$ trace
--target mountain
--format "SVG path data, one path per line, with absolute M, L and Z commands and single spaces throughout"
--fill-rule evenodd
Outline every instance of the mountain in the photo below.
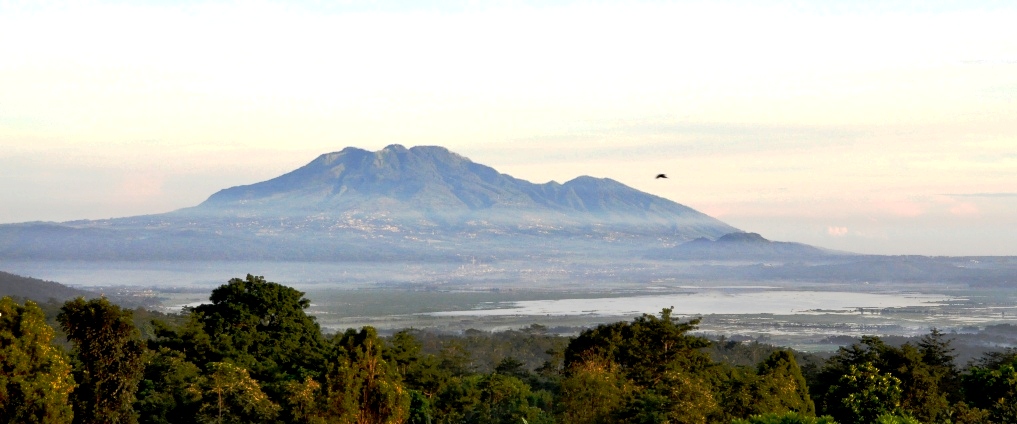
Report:
M 736 230 L 720 221 L 669 200 L 643 193 L 612 180 L 582 176 L 562 184 L 554 182 L 535 184 L 506 175 L 440 147 L 430 146 L 408 148 L 392 145 L 376 153 L 350 147 L 339 152 L 322 155 L 304 167 L 265 182 L 222 190 L 189 212 L 200 215 L 294 217 L 321 216 L 391 222 L 403 225 L 444 226 L 460 227 L 498 225 L 520 228 L 533 225 L 552 226 L 566 231 L 571 227 L 587 225 L 609 225 L 615 228 L 627 227 L 629 231 L 660 234 L 661 230 L 681 238 L 716 237 Z
M 54 282 L 31 278 L 0 271 L 0 297 L 9 296 L 17 298 L 24 298 L 31 299 L 38 302 L 43 302 L 53 299 L 59 301 L 69 300 L 80 296 L 85 297 L 93 297 L 97 294 L 86 291 L 73 288 Z
M 751 260 L 756 261 L 775 260 L 784 261 L 809 260 L 841 255 L 850 255 L 846 253 L 823 249 L 799 243 L 769 241 L 757 233 L 741 232 L 727 234 L 715 240 L 700 238 L 680 244 L 671 248 L 655 249 L 646 256 L 653 259 L 712 260 Z
M 1013 287 L 1017 261 L 1012 258 L 938 258 L 866 256 L 826 250 L 802 244 L 772 241 L 738 229 L 673 201 L 644 193 L 610 179 L 581 176 L 563 183 L 536 184 L 510 176 L 437 146 L 407 147 L 392 145 L 375 152 L 352 148 L 319 156 L 306 165 L 270 180 L 221 190 L 198 205 L 166 213 L 113 219 L 0 224 L 0 267 L 4 260 L 159 261 L 314 261 L 351 263 L 365 262 L 358 280 L 397 285 L 410 280 L 443 288 L 446 284 L 509 286 L 514 284 L 589 285 L 679 280 L 696 281 L 800 281 L 850 283 L 890 281 L 936 281 L 992 287 Z
M 635 252 L 682 243 L 699 238 L 712 239 L 741 231 L 688 207 L 663 198 L 644 193 L 610 179 L 581 176 L 564 183 L 536 184 L 509 176 L 440 147 L 391 145 L 375 153 L 353 147 L 320 156 L 301 168 L 264 182 L 223 189 L 196 206 L 162 214 L 104 220 L 0 225 L 0 258 L 39 259 L 88 259 L 347 260 L 461 260 L 468 257 L 511 258 L 581 256 L 633 256 Z

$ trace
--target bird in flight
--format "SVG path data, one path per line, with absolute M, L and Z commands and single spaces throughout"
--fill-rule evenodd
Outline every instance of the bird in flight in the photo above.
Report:
M 665 174 L 658 174 L 655 178 L 655 179 L 668 178 Z

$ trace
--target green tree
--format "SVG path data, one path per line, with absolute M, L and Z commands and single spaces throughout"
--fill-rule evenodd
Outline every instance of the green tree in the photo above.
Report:
M 539 401 L 526 383 L 515 377 L 494 373 L 489 374 L 478 374 L 462 377 L 453 377 L 435 397 L 433 406 L 434 416 L 433 422 L 442 424 L 463 423 L 519 423 L 524 422 L 532 424 L 553 422 L 553 417 L 537 406 Z
M 443 346 L 437 355 L 431 355 L 425 354 L 418 357 L 407 369 L 404 379 L 407 387 L 411 390 L 418 391 L 429 400 L 426 404 L 437 421 L 441 414 L 453 413 L 446 408 L 454 408 L 448 405 L 457 405 L 461 403 L 458 399 L 451 399 L 449 394 L 458 390 L 471 387 L 465 378 L 474 374 L 472 370 L 470 351 L 457 341 L 453 341 Z M 425 403 L 418 403 L 417 407 L 423 407 Z
M 550 421 L 550 417 L 534 404 L 534 399 L 528 385 L 517 377 L 496 373 L 485 376 L 481 379 L 478 386 L 480 390 L 480 401 L 475 410 L 472 422 L 499 424 L 514 424 L 522 422 L 526 422 L 535 424 Z
M 632 423 L 659 423 L 704 424 L 718 421 L 723 412 L 719 404 L 713 385 L 701 375 L 672 369 L 663 372 L 658 382 L 652 386 L 639 388 L 634 391 L 632 397 L 621 410 L 619 422 Z
M 922 424 L 922 422 L 910 416 L 902 414 L 883 414 L 876 418 L 874 422 L 876 424 Z
M 931 366 L 925 362 L 927 357 L 922 351 L 910 344 L 905 344 L 898 348 L 886 348 L 880 355 L 878 367 L 897 378 L 901 381 L 901 410 L 910 416 L 924 422 L 942 422 L 948 420 L 950 405 L 944 392 L 940 389 L 939 384 L 944 375 L 945 370 Z
M 774 412 L 767 408 L 767 400 L 761 399 L 769 397 L 767 388 L 762 387 L 769 382 L 760 377 L 753 369 L 745 366 L 737 366 L 733 367 L 725 365 L 713 369 L 717 388 L 718 402 L 722 407 L 725 416 L 723 420 L 741 418 L 766 412 Z
M 635 319 L 632 323 L 622 322 L 606 325 L 601 325 L 593 329 L 584 331 L 569 344 L 565 352 L 565 367 L 589 357 L 599 357 L 619 364 L 626 376 L 639 385 L 652 385 L 661 379 L 665 370 L 672 369 L 695 372 L 703 370 L 712 364 L 710 357 L 699 349 L 709 346 L 710 342 L 702 337 L 688 335 L 698 326 L 699 320 L 695 319 L 683 323 L 671 318 L 672 309 L 664 309 L 659 317 L 647 314 Z
M 962 401 L 955 404 L 952 411 L 951 420 L 951 424 L 991 424 L 992 420 L 990 418 L 991 413 L 983 409 L 969 406 L 968 404 Z
M 201 396 L 200 406 L 197 413 L 197 422 L 202 423 L 235 423 L 239 424 L 254 423 L 273 423 L 279 412 L 279 406 L 271 401 L 261 389 L 259 383 L 250 376 L 247 370 L 228 362 L 209 363 L 210 375 L 203 377 L 199 384 L 190 390 Z
M 901 412 L 900 401 L 902 392 L 901 387 L 901 381 L 897 378 L 876 368 L 872 363 L 868 362 L 859 366 L 851 365 L 847 373 L 840 378 L 838 385 L 832 388 L 832 392 L 837 393 L 840 400 L 848 412 L 845 417 L 836 417 L 840 422 L 853 423 L 865 424 L 875 422 L 876 418 L 885 414 L 897 414 Z
M 285 395 L 283 401 L 284 410 L 288 413 L 286 422 L 291 423 L 300 423 L 317 424 L 326 422 L 320 413 L 320 408 L 321 384 L 309 376 L 302 381 L 291 381 L 284 383 L 284 389 Z
M 792 352 L 788 350 L 780 350 L 774 352 L 759 365 L 757 370 L 759 379 L 755 388 L 757 409 L 761 413 L 770 412 L 775 413 L 794 412 L 808 416 L 815 416 L 815 406 L 809 394 L 805 379 Z
M 784 413 L 769 413 L 754 415 L 744 419 L 734 419 L 731 424 L 837 424 L 831 417 L 826 416 L 822 417 L 807 416 L 794 412 L 786 412 Z
M 196 365 L 188 361 L 183 353 L 163 347 L 150 352 L 143 379 L 140 383 L 135 408 L 139 413 L 139 421 L 144 424 L 179 424 L 195 422 L 201 399 L 200 390 L 194 390 L 203 381 L 202 370 Z
M 1004 350 L 983 352 L 982 356 L 971 366 L 977 366 L 983 368 L 997 368 L 1002 365 L 1012 363 L 1017 360 L 1017 348 L 1013 348 L 1012 347 L 1002 349 Z
M 994 367 L 980 366 L 973 366 L 962 376 L 965 395 L 966 400 L 974 407 L 988 411 L 992 420 L 996 422 L 1009 423 L 1017 422 L 1017 356 L 1006 363 L 1000 363 Z
M 432 417 L 434 413 L 433 408 L 431 404 L 431 400 L 421 392 L 415 390 L 411 390 L 411 398 L 409 411 L 408 424 L 430 424 L 434 421 Z
M 214 353 L 212 337 L 205 330 L 198 313 L 191 311 L 180 325 L 173 325 L 157 320 L 152 321 L 155 338 L 148 341 L 148 347 L 154 351 L 165 349 L 177 352 L 179 356 L 192 363 L 200 366 L 223 359 L 222 356 Z
M 839 348 L 836 354 L 826 361 L 821 371 L 815 374 L 808 384 L 817 408 L 820 413 L 832 415 L 836 418 L 849 414 L 842 402 L 842 394 L 831 389 L 838 384 L 841 377 L 847 374 L 851 366 L 860 366 L 867 363 L 876 363 L 879 359 L 879 352 L 885 347 L 885 343 L 877 337 L 864 336 L 860 341 L 849 346 Z
M 304 310 L 311 304 L 300 291 L 248 274 L 245 279 L 235 278 L 212 291 L 209 303 L 193 308 L 181 324 L 171 325 L 156 321 L 152 324 L 156 337 L 149 344 L 154 351 L 168 350 L 178 353 L 181 360 L 198 366 L 204 376 L 216 372 L 209 367 L 215 363 L 230 363 L 244 370 L 269 397 L 272 403 L 281 406 L 279 419 L 288 422 L 304 422 L 316 416 L 317 401 L 309 403 L 306 395 L 313 384 L 320 384 L 325 368 L 326 343 L 314 318 L 307 315 Z M 178 410 L 185 411 L 193 407 L 180 397 L 180 388 L 168 382 L 161 382 L 156 374 L 146 381 L 146 393 L 162 393 L 163 406 L 148 403 L 146 412 L 158 416 Z
M 704 422 L 715 419 L 722 413 L 716 396 L 714 364 L 707 353 L 700 350 L 710 344 L 707 339 L 687 334 L 698 325 L 699 319 L 681 323 L 671 317 L 672 309 L 664 309 L 660 316 L 644 315 L 631 322 L 619 322 L 584 331 L 567 346 L 564 356 L 565 369 L 570 369 L 588 358 L 598 358 L 617 367 L 625 380 L 623 384 L 631 387 L 631 393 L 618 411 L 618 420 L 622 422 Z
M 907 343 L 899 347 L 889 346 L 877 337 L 864 337 L 861 342 L 839 350 L 837 354 L 828 361 L 818 380 L 816 390 L 821 393 L 822 411 L 841 420 L 853 414 L 843 402 L 845 392 L 831 390 L 830 381 L 837 382 L 842 376 L 850 373 L 850 367 L 861 367 L 867 363 L 900 381 L 900 411 L 923 422 L 941 422 L 949 419 L 951 408 L 948 393 L 944 388 L 957 392 L 956 383 L 957 378 L 949 341 L 934 329 L 929 335 L 922 337 L 917 346 Z
M 433 397 L 447 381 L 455 375 L 463 375 L 467 373 L 461 364 L 468 362 L 468 357 L 458 357 L 459 354 L 469 354 L 463 350 L 459 350 L 456 344 L 455 354 L 448 354 L 443 351 L 440 359 L 434 355 L 422 353 L 422 346 L 410 330 L 404 330 L 394 334 L 389 342 L 389 346 L 384 350 L 385 360 L 396 368 L 407 388 L 417 391 L 429 398 Z
M 395 333 L 390 339 L 388 348 L 384 350 L 385 352 L 385 359 L 396 367 L 398 372 L 404 376 L 409 375 L 422 358 L 422 345 L 414 336 L 410 330 L 403 330 Z
M 248 274 L 245 279 L 233 278 L 228 283 L 213 290 L 209 303 L 194 307 L 193 312 L 203 332 L 207 334 L 210 352 L 205 360 L 197 363 L 230 361 L 247 370 L 258 380 L 270 384 L 282 383 L 295 380 L 300 382 L 307 376 L 317 376 L 321 374 L 325 356 L 326 346 L 318 324 L 303 311 L 311 304 L 300 291 Z
M 71 423 L 73 414 L 69 401 L 69 397 L 74 385 L 70 360 L 64 352 L 52 345 L 54 331 L 45 321 L 45 315 L 34 302 L 28 301 L 22 307 L 9 297 L 3 297 L 0 301 L 0 423 Z
M 466 376 L 455 376 L 442 385 L 434 397 L 433 407 L 434 413 L 434 422 L 438 424 L 447 424 L 470 423 L 474 413 L 481 401 L 481 395 L 480 382 L 484 376 L 475 374 Z
M 502 359 L 495 368 L 495 372 L 499 374 L 512 376 L 524 381 L 530 378 L 532 373 L 525 368 L 526 364 L 513 357 L 509 356 Z
M 792 352 L 788 350 L 772 350 L 770 354 L 760 362 L 754 370 L 747 367 L 736 367 L 730 368 L 722 366 L 714 367 L 719 376 L 717 384 L 720 392 L 720 405 L 726 416 L 732 419 L 764 414 L 794 412 L 806 416 L 815 416 L 815 406 L 809 394 L 805 379 Z
M 410 393 L 403 385 L 396 366 L 386 361 L 383 349 L 383 342 L 372 327 L 365 327 L 359 332 L 352 329 L 334 338 L 333 353 L 327 368 L 325 389 L 326 415 L 343 423 L 396 423 L 405 421 L 408 417 L 410 402 Z
M 960 382 L 959 373 L 955 362 L 956 358 L 955 349 L 951 346 L 952 340 L 936 328 L 932 328 L 929 334 L 923 336 L 916 345 L 922 356 L 922 360 L 931 370 L 937 381 L 941 391 L 945 393 L 951 402 L 959 400 L 960 393 Z
M 74 375 L 78 384 L 71 396 L 75 423 L 133 423 L 138 420 L 132 407 L 144 367 L 145 348 L 129 310 L 124 310 L 103 298 L 85 301 L 82 297 L 65 303 L 57 318 L 69 341 L 73 343 Z

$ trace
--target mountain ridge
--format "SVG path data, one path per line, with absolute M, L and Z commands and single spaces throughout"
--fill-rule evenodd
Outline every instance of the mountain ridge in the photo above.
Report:
M 0 270 L 0 297 L 8 296 L 33 300 L 37 302 L 43 302 L 51 300 L 62 301 L 79 297 L 94 297 L 95 293 L 71 287 L 55 282 L 29 277 L 14 274 Z
M 198 205 L 160 214 L 92 221 L 0 226 L 0 257 L 32 257 L 130 259 L 196 259 L 351 260 L 409 258 L 445 261 L 479 253 L 497 257 L 521 257 L 534 254 L 532 246 L 545 246 L 540 255 L 608 255 L 683 242 L 701 237 L 714 239 L 739 230 L 682 204 L 633 189 L 613 179 L 579 176 L 564 183 L 535 184 L 500 172 L 439 146 L 406 147 L 394 144 L 374 153 L 354 147 L 320 155 L 306 165 L 269 180 L 220 190 Z
M 693 215 L 726 226 L 719 221 L 672 201 L 637 191 L 611 179 L 579 176 L 562 184 L 554 181 L 542 184 L 536 184 L 498 172 L 493 168 L 479 164 L 439 146 L 418 146 L 410 148 L 395 144 L 374 153 L 355 148 L 324 154 L 304 166 L 275 178 L 254 184 L 233 187 L 219 191 L 197 206 L 197 210 L 216 207 L 240 207 L 247 202 L 262 206 L 284 196 L 290 204 L 299 204 L 303 209 L 321 210 L 360 201 L 367 197 L 392 199 L 420 209 L 429 210 L 435 208 L 480 210 L 501 207 L 533 209 L 543 207 L 560 212 L 612 212 L 611 207 L 644 208 L 667 206 L 673 212 Z
M 700 260 L 704 259 L 721 260 L 783 260 L 789 258 L 793 258 L 797 260 L 822 258 L 834 256 L 851 256 L 855 254 L 819 248 L 801 243 L 772 241 L 762 237 L 759 233 L 745 232 L 733 232 L 712 240 L 705 238 L 699 238 L 668 248 L 655 249 L 648 254 L 648 258 L 657 259 L 680 260 Z
M 536 184 L 507 175 L 438 146 L 408 148 L 393 144 L 375 153 L 353 147 L 320 155 L 306 165 L 267 181 L 220 190 L 198 205 L 161 214 L 99 220 L 0 224 L 0 267 L 6 260 L 145 261 L 363 262 L 370 275 L 365 280 L 390 273 L 380 284 L 424 283 L 431 287 L 482 284 L 498 287 L 524 284 L 587 285 L 679 280 L 841 282 L 863 284 L 870 281 L 944 281 L 1003 287 L 1013 286 L 1013 258 L 993 259 L 994 267 L 981 267 L 963 258 L 908 259 L 848 254 L 796 243 L 768 241 L 759 234 L 743 231 L 681 204 L 633 189 L 609 178 L 579 176 L 569 181 Z M 423 266 L 434 273 L 409 271 Z

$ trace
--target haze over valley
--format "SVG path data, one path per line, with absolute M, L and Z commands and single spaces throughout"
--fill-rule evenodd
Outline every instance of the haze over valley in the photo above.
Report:
M 198 205 L 160 214 L 111 219 L 0 224 L 0 267 L 9 272 L 63 283 L 171 312 L 206 301 L 208 291 L 230 278 L 252 273 L 304 290 L 317 298 L 313 309 L 323 326 L 336 330 L 368 324 L 387 332 L 409 327 L 431 327 L 457 333 L 470 328 L 503 329 L 538 322 L 572 333 L 583 327 L 674 306 L 676 315 L 706 316 L 702 330 L 747 335 L 817 349 L 829 336 L 873 332 L 912 336 L 933 327 L 958 329 L 1017 320 L 1017 300 L 1011 293 L 1017 273 L 1017 257 L 946 257 L 865 255 L 764 238 L 667 199 L 644 193 L 609 179 L 578 176 L 564 183 L 536 184 L 507 175 L 441 147 L 391 145 L 375 153 L 353 147 L 322 155 L 304 166 L 267 181 L 220 190 Z M 401 293 L 417 293 L 403 303 Z
M 0 1 L 0 422 L 95 423 L 613 423 L 871 423 L 976 424 L 1017 422 L 1017 48 L 1017 1 L 806 0 L 280 1 Z

